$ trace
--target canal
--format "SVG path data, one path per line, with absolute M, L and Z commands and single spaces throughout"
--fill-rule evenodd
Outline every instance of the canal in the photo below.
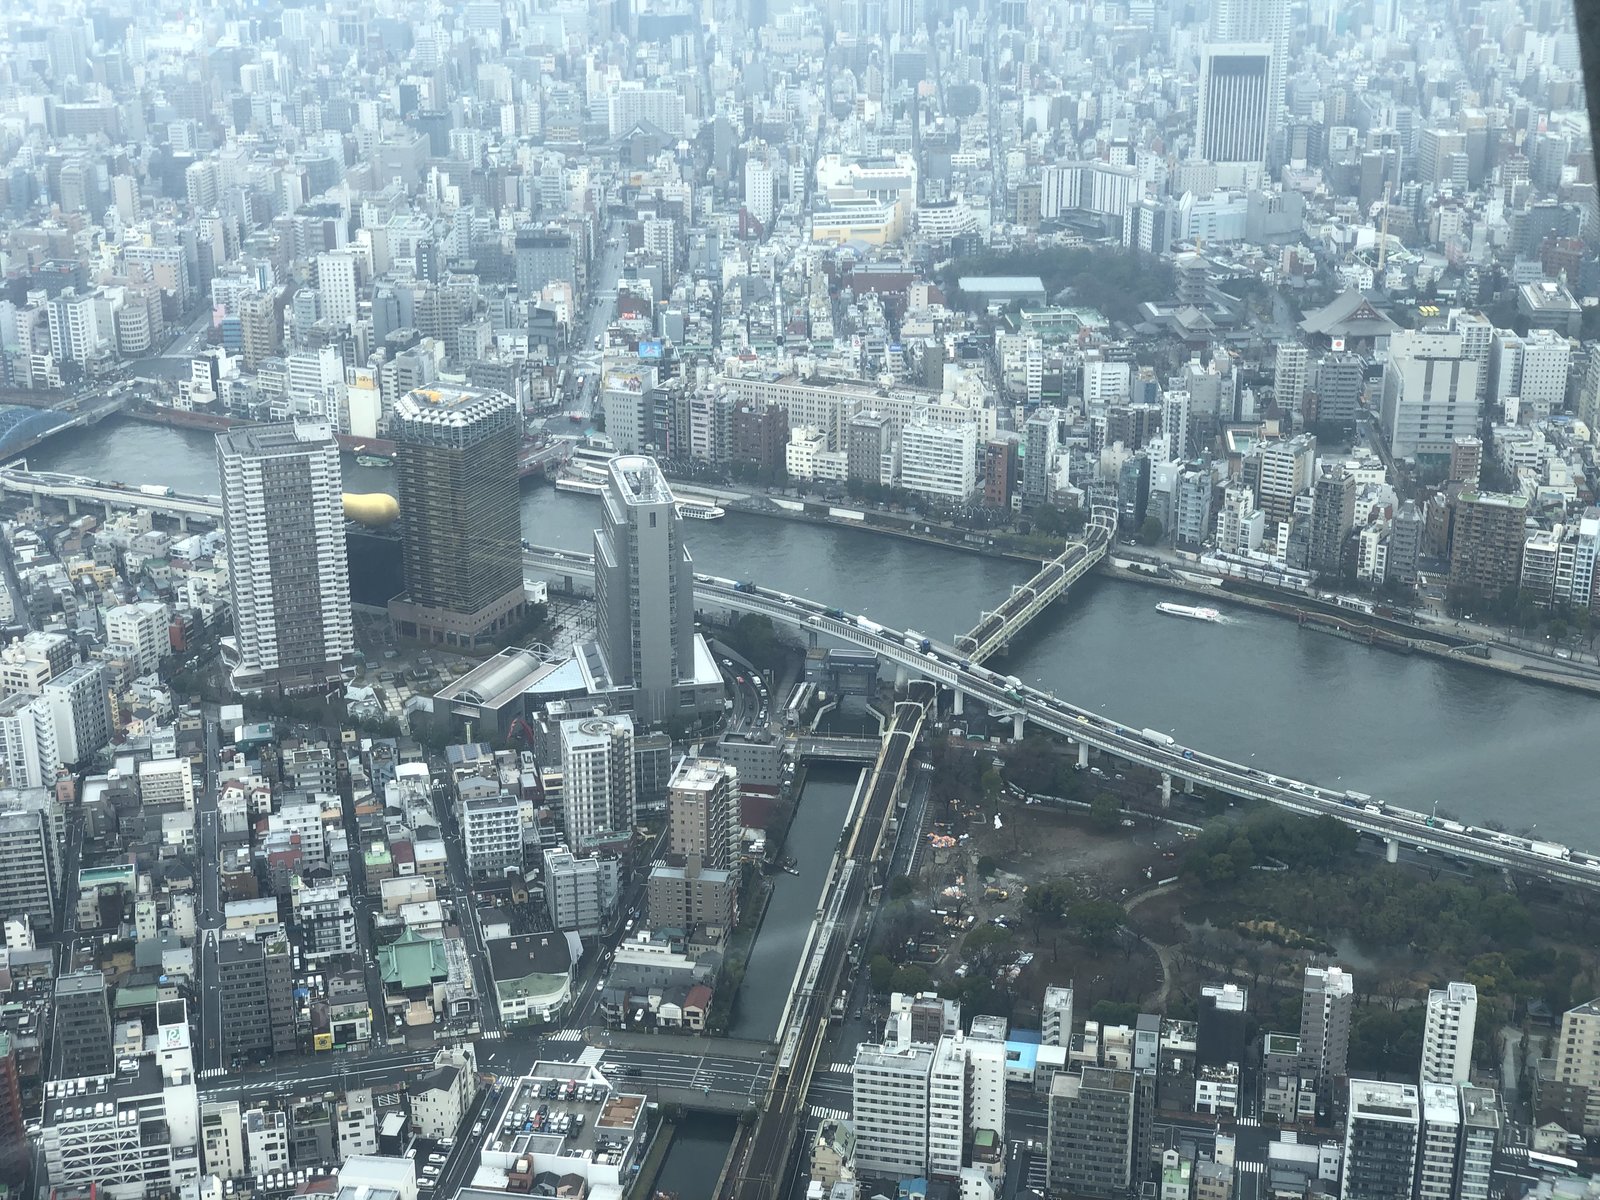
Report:
M 1600 709 L 1593 699 L 1423 657 L 1403 657 L 1300 629 L 1289 621 L 1230 607 L 1226 624 L 1212 625 L 1161 616 L 1153 608 L 1163 593 L 1145 586 L 1092 577 L 1038 621 L 1004 661 L 1007 670 L 1133 727 L 1160 727 L 1184 742 L 1279 773 L 1368 792 L 1423 812 L 1436 804 L 1464 820 L 1490 821 L 1588 849 L 1600 849 L 1590 823 L 1600 811 L 1588 750 Z M 734 513 L 715 523 L 688 523 L 685 533 L 699 571 L 757 581 L 948 639 L 1030 574 L 1026 566 L 853 530 L 785 522 Z M 209 493 L 218 491 L 212 439 L 207 435 L 114 419 L 92 429 L 67 432 L 29 455 L 34 467 Z M 542 487 L 523 495 L 523 535 L 534 543 L 589 550 L 599 510 L 595 500 Z M 346 466 L 349 491 L 390 488 L 391 471 Z M 836 823 L 818 845 L 791 841 L 802 868 L 838 836 Z
M 712 1195 L 734 1139 L 736 1123 L 733 1118 L 692 1112 L 677 1122 L 675 1137 L 655 1183 L 655 1190 L 674 1193 L 682 1200 L 698 1200 Z
M 765 917 L 749 957 L 730 1026 L 730 1037 L 769 1041 L 775 1038 L 823 889 L 861 769 L 841 764 L 820 764 L 808 769 L 782 855 L 794 857 L 798 876 L 782 872 L 770 877 L 773 890 Z

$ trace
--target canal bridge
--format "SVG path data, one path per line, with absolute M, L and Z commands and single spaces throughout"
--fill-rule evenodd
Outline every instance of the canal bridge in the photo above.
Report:
M 848 762 L 871 763 L 877 759 L 881 743 L 880 739 L 810 734 L 803 734 L 791 740 L 796 757 Z
M 1323 787 L 1186 747 L 1168 735 L 1127 725 L 985 668 L 953 646 L 928 639 L 928 650 L 907 631 L 894 630 L 807 598 L 708 575 L 694 575 L 697 604 L 759 614 L 803 632 L 873 649 L 910 678 L 921 677 L 951 692 L 957 713 L 967 698 L 982 702 L 991 714 L 1011 718 L 1016 739 L 1029 723 L 1065 738 L 1077 747 L 1079 765 L 1087 766 L 1094 751 L 1159 773 L 1164 801 L 1174 786 L 1201 786 L 1230 797 L 1259 800 L 1306 816 L 1329 816 L 1385 842 L 1392 861 L 1403 845 L 1566 884 L 1600 889 L 1600 854 L 1440 819 L 1352 791 Z M 579 552 L 526 547 L 525 568 L 545 576 L 572 581 L 593 576 L 592 556 Z

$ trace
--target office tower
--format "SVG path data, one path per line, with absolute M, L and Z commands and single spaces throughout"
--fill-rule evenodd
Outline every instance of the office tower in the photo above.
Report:
M 1203 985 L 1201 991 L 1196 1048 L 1196 1066 L 1224 1067 L 1230 1064 L 1243 1064 L 1248 1001 L 1248 990 L 1230 983 Z
M 847 478 L 850 483 L 878 485 L 892 482 L 894 475 L 892 448 L 893 444 L 893 423 L 887 415 L 876 411 L 867 411 L 851 417 L 847 431 Z
M 1478 382 L 1480 363 L 1465 356 L 1461 334 L 1432 331 L 1399 331 L 1390 338 L 1389 362 L 1385 366 L 1380 424 L 1392 452 L 1398 458 L 1419 455 L 1447 456 L 1453 437 L 1476 433 L 1479 421 Z
M 1447 479 L 1463 483 L 1469 488 L 1477 488 L 1480 479 L 1483 453 L 1482 439 L 1474 435 L 1463 435 L 1452 439 L 1450 463 Z
M 52 930 L 60 929 L 66 832 L 66 817 L 54 791 L 45 786 L 0 789 L 0 917 L 26 913 L 35 929 Z
M 395 471 L 400 508 L 405 595 L 390 604 L 402 636 L 453 646 L 474 647 L 520 622 L 526 609 L 521 553 L 519 471 L 521 421 L 515 400 L 503 393 L 438 387 L 411 391 L 396 402 L 390 418 L 390 434 L 396 444 Z
M 1365 385 L 1365 362 L 1359 355 L 1346 352 L 1334 352 L 1324 356 L 1318 364 L 1316 382 L 1317 407 L 1316 418 L 1318 422 L 1345 425 L 1353 424 L 1360 410 L 1360 401 Z
M 681 703 L 683 689 L 693 687 L 697 672 L 693 603 L 693 564 L 683 540 L 673 493 L 653 458 L 623 455 L 612 460 L 602 496 L 602 527 L 594 533 L 598 641 L 614 687 L 633 689 L 633 710 L 642 722 L 653 724 L 694 709 Z
M 925 1175 L 928 1164 L 929 1081 L 935 1054 L 935 1047 L 926 1045 L 870 1045 L 858 1045 L 852 1072 L 853 1108 L 856 1136 L 856 1168 L 860 1175 L 898 1179 Z
M 103 664 L 93 662 L 76 664 L 47 681 L 41 689 L 40 698 L 49 708 L 54 725 L 55 748 L 60 761 L 67 763 L 77 763 L 86 760 L 110 742 L 113 729 L 108 676 Z
M 282 352 L 282 329 L 281 306 L 275 293 L 267 292 L 254 292 L 241 297 L 238 304 L 243 364 L 246 371 L 255 372 L 264 360 Z
M 1073 1017 L 1074 993 L 1072 988 L 1052 985 L 1046 988 L 1043 998 L 1041 1020 L 1041 1043 L 1048 1046 L 1069 1046 L 1073 1035 Z
M 112 1029 L 107 982 L 99 970 L 85 969 L 56 979 L 52 1017 L 52 1078 L 64 1079 L 107 1074 L 113 1070 Z
M 743 179 L 745 206 L 750 215 L 764 227 L 770 226 L 776 208 L 777 196 L 776 179 L 768 162 L 753 152 L 746 160 Z
M 1353 977 L 1337 966 L 1304 968 L 1300 1037 L 1302 1069 L 1315 1074 L 1319 1081 L 1345 1076 L 1353 1001 Z
M 317 691 L 339 686 L 355 648 L 343 522 L 341 474 L 337 444 L 327 422 L 305 420 L 291 424 L 244 426 L 217 435 L 235 633 L 232 645 L 223 644 L 235 690 Z
M 717 759 L 685 757 L 674 772 L 668 785 L 668 852 L 684 860 L 696 855 L 703 867 L 719 870 L 730 869 L 737 864 L 740 834 L 740 793 L 737 769 Z
M 967 1065 L 964 1038 L 957 1036 L 942 1038 L 935 1049 L 929 1071 L 927 1110 L 928 1174 L 952 1178 L 959 1174 L 963 1160 L 963 1148 L 967 1133 Z
M 1350 1079 L 1346 1119 L 1345 1154 L 1339 1200 L 1394 1200 L 1411 1197 L 1415 1182 L 1421 1099 L 1416 1085 Z
M 1450 537 L 1451 585 L 1476 588 L 1485 596 L 1496 597 L 1506 588 L 1515 588 L 1520 582 L 1528 502 L 1527 496 L 1473 491 L 1458 493 L 1454 503 Z
M 982 453 L 981 481 L 982 501 L 985 505 L 995 508 L 1009 508 L 1018 482 L 1018 461 L 1017 442 L 1008 440 L 993 440 L 985 443 Z
M 1422 1083 L 1461 1084 L 1469 1080 L 1477 1004 L 1476 987 L 1471 983 L 1451 982 L 1446 989 L 1431 989 L 1428 998 L 1419 1076 Z
M 1284 115 L 1289 61 L 1289 37 L 1290 7 L 1288 0 L 1212 0 L 1208 40 L 1215 42 L 1248 42 L 1266 44 L 1271 58 L 1267 87 L 1270 131 L 1275 131 Z
M 1196 157 L 1213 163 L 1262 164 L 1267 158 L 1272 125 L 1272 103 L 1269 95 L 1273 72 L 1271 46 L 1257 42 L 1215 42 L 1202 47 L 1197 122 L 1195 139 Z
M 1085 1067 L 1080 1074 L 1058 1072 L 1052 1082 L 1049 1098 L 1046 1158 L 1049 1191 L 1079 1195 L 1122 1195 L 1140 1182 L 1144 1166 L 1139 1147 L 1148 1144 L 1149 1109 L 1141 1103 L 1139 1078 L 1130 1071 Z
M 1277 405 L 1282 410 L 1293 412 L 1298 411 L 1308 384 L 1309 366 L 1309 349 L 1303 345 L 1282 344 L 1277 347 L 1274 374 L 1274 394 Z
M 1024 428 L 1021 497 L 1023 506 L 1031 508 L 1047 503 L 1051 497 L 1051 485 L 1058 448 L 1059 428 L 1059 413 L 1054 408 L 1043 408 L 1028 417 Z
M 1341 463 L 1322 463 L 1314 487 L 1314 506 L 1312 512 L 1310 555 L 1310 568 L 1324 575 L 1335 576 L 1341 572 L 1344 547 L 1348 536 L 1354 526 L 1354 515 L 1358 484 L 1353 474 Z
M 564 720 L 560 726 L 560 755 L 563 778 L 564 833 L 567 844 L 579 851 L 600 834 L 631 831 L 634 823 L 636 793 L 633 722 L 626 714 L 593 716 Z
M 1424 521 L 1415 501 L 1405 500 L 1396 513 L 1391 526 L 1386 567 L 1386 577 L 1407 585 L 1414 585 L 1418 577 L 1417 565 L 1421 552 Z
M 335 250 L 316 255 L 318 308 L 321 318 L 345 327 L 353 326 L 358 316 L 358 273 L 356 253 L 350 250 Z
M 1552 1055 L 1555 1081 L 1572 1098 L 1569 1128 L 1588 1137 L 1600 1136 L 1600 998 L 1570 1009 L 1563 1014 L 1560 1032 Z
M 1480 407 L 1487 397 L 1491 377 L 1490 364 L 1496 331 L 1491 321 L 1481 313 L 1457 309 L 1453 309 L 1449 312 L 1447 324 L 1449 331 L 1460 335 L 1462 339 L 1462 353 L 1464 357 L 1477 363 L 1479 368 L 1476 384 L 1476 396 Z
M 200 1108 L 200 1135 L 203 1167 L 206 1173 L 226 1181 L 242 1177 L 248 1168 L 243 1138 L 243 1122 L 240 1102 L 236 1100 L 203 1101 Z

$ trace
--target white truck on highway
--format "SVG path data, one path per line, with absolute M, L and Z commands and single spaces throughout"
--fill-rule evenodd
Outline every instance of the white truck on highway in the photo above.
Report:
M 1170 735 L 1154 729 L 1144 728 L 1141 732 L 1141 738 L 1157 746 L 1168 747 L 1175 745 L 1175 738 Z

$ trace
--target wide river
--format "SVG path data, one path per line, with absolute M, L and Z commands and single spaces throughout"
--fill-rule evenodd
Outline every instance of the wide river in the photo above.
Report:
M 1422 812 L 1438 806 L 1469 821 L 1499 820 L 1509 828 L 1591 850 L 1600 849 L 1600 782 L 1589 754 L 1600 728 L 1600 704 L 1581 696 L 1423 657 L 1403 657 L 1299 629 L 1289 620 L 1228 608 L 1226 624 L 1212 625 L 1161 616 L 1154 609 L 1164 593 L 1146 586 L 1095 578 L 1041 618 L 1004 661 L 1006 670 L 1130 726 L 1169 729 L 1180 741 L 1279 773 L 1361 791 Z M 716 523 L 686 522 L 686 537 L 700 571 L 762 583 L 946 639 L 963 630 L 1030 572 L 1023 565 L 865 533 L 734 514 Z M 160 483 L 199 493 L 218 492 L 212 437 L 116 419 L 89 430 L 71 431 L 31 453 L 31 466 L 132 483 Z M 523 495 L 523 535 L 532 543 L 589 550 L 598 502 L 541 486 Z M 354 492 L 389 489 L 392 472 L 346 465 L 347 487 Z

